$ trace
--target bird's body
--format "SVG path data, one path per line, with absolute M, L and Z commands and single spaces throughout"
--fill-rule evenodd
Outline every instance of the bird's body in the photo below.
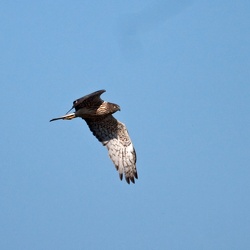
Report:
M 74 118 L 79 117 L 85 120 L 90 129 L 93 134 L 103 145 L 107 147 L 110 157 L 119 173 L 121 181 L 124 173 L 125 178 L 128 183 L 133 182 L 138 178 L 136 167 L 136 153 L 132 143 L 125 125 L 114 118 L 112 114 L 121 109 L 117 104 L 111 103 L 104 101 L 99 96 L 106 91 L 104 90 L 100 90 L 95 92 L 78 99 L 74 101 L 72 109 L 75 108 L 75 113 L 67 114 L 61 117 L 52 119 L 51 121 L 62 119 L 70 120 Z

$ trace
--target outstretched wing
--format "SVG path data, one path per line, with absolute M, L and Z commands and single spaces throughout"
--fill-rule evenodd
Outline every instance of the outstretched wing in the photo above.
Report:
M 119 173 L 121 181 L 124 173 L 127 183 L 134 182 L 138 177 L 136 167 L 136 153 L 135 151 L 127 130 L 125 125 L 115 119 L 112 115 L 108 115 L 108 116 L 95 119 L 85 119 L 91 131 L 102 144 L 107 147 L 109 155 Z
M 96 91 L 90 94 L 85 96 L 78 99 L 73 102 L 73 105 L 72 110 L 74 107 L 76 111 L 80 109 L 81 108 L 86 107 L 90 107 L 94 105 L 97 106 L 102 105 L 100 104 L 104 101 L 99 96 L 107 90 L 98 90 L 100 91 Z

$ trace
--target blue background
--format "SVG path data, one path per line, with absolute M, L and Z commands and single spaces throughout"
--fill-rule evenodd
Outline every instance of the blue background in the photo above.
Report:
M 1 108 L 0 139 L 1 143 L 0 190 L 0 249 L 7 249 L 149 249 L 250 249 L 250 163 L 250 4 L 247 0 L 231 1 L 214 0 L 208 1 L 154 1 L 49 1 L 40 1 L 1 1 L 0 8 L 0 102 Z M 64 114 L 71 106 L 73 100 L 100 89 L 106 89 L 102 99 L 121 105 L 121 112 L 116 112 L 115 117 L 126 124 L 137 152 L 138 160 L 137 166 L 139 178 L 135 185 L 127 185 L 125 181 L 121 182 L 105 148 L 94 138 L 83 120 L 79 119 L 49 123 L 51 118 Z

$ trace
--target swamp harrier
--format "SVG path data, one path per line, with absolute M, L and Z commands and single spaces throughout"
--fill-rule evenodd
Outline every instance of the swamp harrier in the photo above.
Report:
M 123 173 L 128 184 L 135 182 L 135 178 L 138 179 L 136 167 L 136 153 L 132 143 L 125 125 L 114 118 L 112 114 L 119 110 L 120 112 L 120 107 L 116 104 L 103 101 L 100 97 L 101 94 L 105 92 L 105 90 L 100 90 L 95 92 L 78 99 L 73 102 L 73 106 L 70 111 L 68 111 L 66 115 L 50 120 L 51 121 L 60 120 L 58 119 L 69 120 L 79 117 L 85 120 L 93 134 L 103 145 L 107 147 L 109 155 L 119 173 L 120 178 L 122 181 Z M 76 112 L 68 114 L 74 107 L 75 111 Z

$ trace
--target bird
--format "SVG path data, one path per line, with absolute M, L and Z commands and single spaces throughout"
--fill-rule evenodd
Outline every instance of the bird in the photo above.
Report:
M 102 100 L 100 96 L 107 90 L 99 90 L 75 100 L 71 109 L 63 116 L 51 119 L 50 122 L 58 120 L 71 120 L 78 117 L 83 119 L 87 124 L 90 130 L 93 134 L 108 150 L 108 154 L 110 158 L 114 164 L 119 174 L 120 180 L 122 180 L 124 175 L 127 183 L 130 184 L 130 182 L 135 183 L 135 179 L 138 179 L 138 176 L 136 166 L 136 161 L 137 159 L 135 150 L 126 127 L 123 123 L 117 120 L 113 115 L 116 112 L 121 110 L 119 105 Z M 69 113 L 72 109 L 75 109 L 75 112 Z

